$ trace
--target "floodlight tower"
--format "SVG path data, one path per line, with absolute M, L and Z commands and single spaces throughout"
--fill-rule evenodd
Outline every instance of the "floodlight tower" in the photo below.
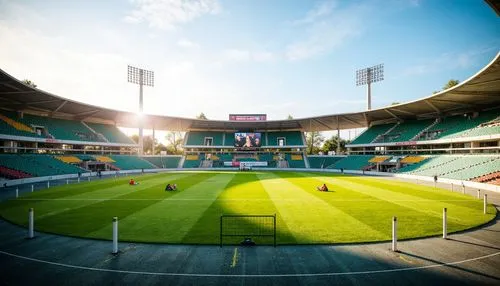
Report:
M 382 81 L 384 78 L 384 64 L 380 64 L 374 66 L 359 70 L 356 71 L 356 86 L 367 85 L 367 110 L 371 110 L 371 83 Z
M 140 88 L 139 93 L 139 155 L 143 155 L 143 118 L 142 114 L 143 110 L 143 85 L 154 87 L 154 72 L 152 71 L 146 70 L 128 65 L 128 82 L 138 84 Z

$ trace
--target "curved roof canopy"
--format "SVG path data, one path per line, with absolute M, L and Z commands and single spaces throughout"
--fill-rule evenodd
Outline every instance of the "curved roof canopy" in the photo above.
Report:
M 162 130 L 183 131 L 195 129 L 234 130 L 276 130 L 299 129 L 305 131 L 323 131 L 366 127 L 373 123 L 378 123 L 409 119 L 436 117 L 442 114 L 450 114 L 485 109 L 500 106 L 500 52 L 492 61 L 476 74 L 458 85 L 449 89 L 418 100 L 367 111 L 319 116 L 298 119 L 251 122 L 212 120 L 204 120 L 158 115 L 144 115 L 144 128 Z M 55 95 L 27 85 L 0 69 L 0 108 L 21 111 L 40 113 L 59 118 L 116 123 L 117 126 L 138 128 L 138 118 L 136 113 L 109 109 L 79 102 Z

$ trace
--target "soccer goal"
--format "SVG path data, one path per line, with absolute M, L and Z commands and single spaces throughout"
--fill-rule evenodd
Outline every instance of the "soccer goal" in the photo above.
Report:
M 221 215 L 220 220 L 220 247 L 222 247 L 224 242 L 224 238 L 238 237 L 243 238 L 252 238 L 264 237 L 272 238 L 274 247 L 276 247 L 276 214 L 272 215 Z

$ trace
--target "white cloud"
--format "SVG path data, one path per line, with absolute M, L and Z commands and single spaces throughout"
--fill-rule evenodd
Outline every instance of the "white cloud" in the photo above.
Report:
M 198 44 L 187 39 L 180 39 L 177 43 L 177 44 L 179 47 L 191 49 L 192 48 L 198 48 L 199 46 Z
M 293 42 L 286 47 L 285 55 L 287 59 L 294 61 L 311 58 L 328 52 L 344 43 L 348 40 L 360 34 L 363 29 L 362 19 L 366 17 L 367 7 L 360 5 L 353 5 L 343 9 L 337 8 L 334 2 L 329 1 L 318 5 L 308 12 L 304 18 L 294 21 L 293 24 L 299 25 L 306 30 L 302 38 Z
M 276 59 L 276 55 L 274 53 L 266 51 L 259 51 L 261 52 L 256 52 L 252 54 L 252 58 L 256 61 L 261 62 L 267 62 L 272 61 Z
M 218 0 L 131 0 L 135 8 L 125 17 L 124 21 L 131 23 L 138 23 L 147 22 L 150 27 L 168 30 L 174 29 L 178 25 L 189 22 L 205 14 L 216 14 L 220 11 L 221 7 Z
M 328 15 L 330 15 L 337 5 L 336 2 L 332 1 L 325 1 L 327 2 L 318 3 L 314 8 L 307 12 L 305 17 L 304 18 L 293 21 L 292 20 L 292 24 L 297 25 L 304 24 L 313 23 L 318 19 Z
M 225 56 L 228 60 L 233 61 L 248 61 L 252 58 L 251 57 L 250 51 L 246 50 L 233 49 L 229 49 L 224 51 Z
M 405 68 L 401 74 L 403 76 L 423 75 L 424 74 L 434 73 L 446 70 L 450 70 L 465 69 L 469 68 L 473 66 L 477 63 L 478 56 L 491 51 L 495 49 L 493 46 L 488 48 L 481 48 L 474 50 L 466 52 L 458 53 L 444 53 L 439 56 L 435 58 L 422 60 L 420 64 L 418 64 Z
M 229 49 L 224 51 L 224 56 L 228 61 L 241 62 L 255 61 L 260 62 L 267 62 L 275 60 L 276 58 L 275 54 L 271 52 L 267 51 L 252 51 L 240 49 Z

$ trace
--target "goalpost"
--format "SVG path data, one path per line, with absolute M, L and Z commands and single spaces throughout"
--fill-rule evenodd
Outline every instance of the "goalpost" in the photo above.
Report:
M 220 247 L 223 247 L 223 237 L 241 237 L 245 238 L 260 237 L 271 237 L 273 240 L 273 246 L 276 247 L 276 214 L 272 215 L 221 215 L 220 220 Z

